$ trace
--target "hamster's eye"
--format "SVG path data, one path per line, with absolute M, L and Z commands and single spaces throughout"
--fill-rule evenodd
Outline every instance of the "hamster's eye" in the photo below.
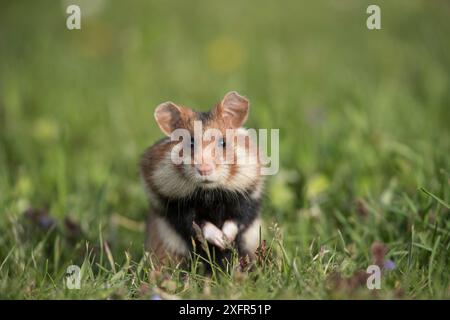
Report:
M 193 148 L 195 145 L 195 141 L 193 137 L 191 137 L 190 146 Z
M 220 138 L 218 142 L 218 144 L 219 146 L 224 148 L 226 147 L 226 143 L 224 139 L 222 138 Z

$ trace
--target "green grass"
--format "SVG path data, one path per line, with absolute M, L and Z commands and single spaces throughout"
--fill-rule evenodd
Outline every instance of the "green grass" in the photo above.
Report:
M 450 41 L 450 7 L 447 1 L 376 1 L 382 9 L 382 31 L 369 31 L 365 26 L 367 1 L 270 2 L 266 1 L 193 1 L 135 2 L 107 1 L 91 16 L 82 8 L 82 31 L 68 31 L 65 27 L 65 7 L 55 0 L 5 2 L 0 9 L 0 298 L 13 299 L 129 298 L 148 299 L 156 294 L 166 298 L 320 298 L 450 298 L 450 155 Z M 138 159 L 145 148 L 162 136 L 153 119 L 154 106 L 167 99 L 205 111 L 230 90 L 237 90 L 251 100 L 250 128 L 280 128 L 280 173 L 268 179 L 263 213 L 267 251 L 252 272 L 239 272 L 235 262 L 228 272 L 217 270 L 211 278 L 204 278 L 195 263 L 191 270 L 167 269 L 157 273 L 143 250 L 143 228 L 149 206 L 138 176 Z M 395 270 L 382 272 L 382 290 L 368 291 L 359 273 L 376 259 L 394 260 Z M 65 269 L 73 263 L 82 268 L 82 289 L 70 291 L 64 287 Z M 46 209 L 54 227 L 45 231 L 23 213 L 29 208 Z M 386 256 L 372 253 L 371 245 L 381 241 L 387 248 Z M 68 216 L 73 223 L 63 223 Z

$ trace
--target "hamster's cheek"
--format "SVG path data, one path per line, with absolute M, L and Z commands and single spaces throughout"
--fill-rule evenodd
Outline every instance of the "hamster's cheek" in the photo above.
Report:
M 223 165 L 218 165 L 216 168 L 216 173 L 218 181 L 222 183 L 226 183 L 230 173 L 230 169 L 228 165 L 221 164 Z
M 192 164 L 185 164 L 183 167 L 184 174 L 187 179 L 192 180 L 194 177 L 195 179 L 195 169 Z

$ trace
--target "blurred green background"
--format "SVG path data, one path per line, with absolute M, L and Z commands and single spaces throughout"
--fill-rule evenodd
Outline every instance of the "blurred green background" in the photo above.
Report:
M 138 160 L 144 149 L 162 136 L 153 118 L 154 106 L 168 100 L 205 111 L 232 89 L 248 97 L 252 105 L 248 127 L 280 129 L 280 173 L 269 178 L 263 215 L 268 226 L 276 221 L 283 231 L 283 240 L 288 254 L 294 256 L 329 238 L 356 245 L 356 257 L 351 261 L 353 268 L 370 260 L 369 247 L 375 239 L 384 242 L 424 273 L 430 294 L 448 294 L 449 209 L 418 189 L 423 188 L 449 204 L 450 100 L 450 3 L 446 1 L 226 1 L 40 1 L 4 1 L 0 8 L 0 213 L 0 262 L 4 260 L 13 244 L 31 251 L 34 244 L 22 244 L 15 235 L 14 227 L 27 208 L 46 208 L 56 220 L 70 217 L 79 223 L 88 238 L 95 242 L 101 229 L 120 262 L 126 249 L 137 257 L 142 251 L 143 234 L 141 230 L 149 206 L 138 176 Z M 70 3 L 81 6 L 81 30 L 67 30 L 65 9 Z M 381 6 L 382 30 L 368 31 L 366 8 L 370 3 Z M 419 249 L 417 258 L 410 250 L 413 225 L 421 236 L 417 242 L 431 251 Z M 28 271 L 24 253 L 7 262 Z M 23 291 L 23 284 L 12 285 L 13 276 L 0 287 Z M 439 277 L 433 284 L 429 272 Z M 429 262 L 433 251 L 436 266 Z M 440 238 L 436 245 L 436 231 Z

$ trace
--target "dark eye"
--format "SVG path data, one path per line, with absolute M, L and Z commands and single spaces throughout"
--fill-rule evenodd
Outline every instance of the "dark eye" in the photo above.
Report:
M 219 146 L 224 148 L 226 147 L 226 143 L 224 139 L 222 137 L 220 140 L 219 138 L 218 144 Z
M 191 147 L 193 148 L 195 144 L 195 141 L 193 137 L 192 136 L 190 143 Z

